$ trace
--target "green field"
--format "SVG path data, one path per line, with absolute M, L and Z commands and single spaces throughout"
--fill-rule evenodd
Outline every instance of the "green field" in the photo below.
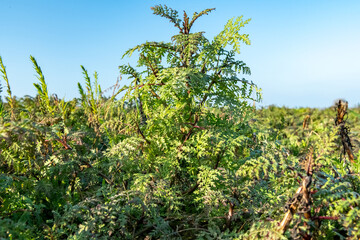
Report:
M 57 95 L 49 92 L 45 75 L 34 57 L 30 58 L 39 81 L 33 84 L 37 91 L 36 97 L 27 96 L 20 98 L 13 96 L 5 67 L 6 61 L 0 58 L 2 95 L 0 105 L 0 239 L 360 239 L 360 191 L 359 160 L 360 108 L 348 108 L 344 101 L 337 101 L 326 109 L 304 108 L 289 108 L 272 106 L 261 108 L 254 107 L 261 99 L 261 89 L 245 78 L 251 73 L 249 67 L 237 58 L 242 44 L 250 44 L 248 35 L 238 32 L 250 21 L 240 17 L 229 20 L 223 31 L 212 39 L 206 39 L 202 32 L 191 33 L 192 24 L 201 16 L 210 13 L 212 9 L 179 18 L 177 12 L 164 6 L 156 6 L 153 13 L 169 20 L 181 32 L 168 42 L 147 42 L 127 51 L 124 56 L 138 57 L 138 66 L 123 65 L 119 67 L 120 73 L 132 82 L 126 86 L 119 82 L 106 91 L 102 90 L 96 72 L 93 76 L 81 65 L 85 81 L 78 84 L 79 96 L 71 100 L 60 99 Z

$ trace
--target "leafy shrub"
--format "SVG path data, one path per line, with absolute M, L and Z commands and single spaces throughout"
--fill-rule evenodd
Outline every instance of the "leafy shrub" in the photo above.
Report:
M 314 239 L 359 238 L 359 161 L 349 162 L 343 152 L 339 129 L 334 123 L 335 112 L 331 109 L 291 109 L 272 106 L 255 110 L 251 101 L 259 101 L 261 96 L 255 84 L 242 77 L 251 73 L 249 67 L 237 58 L 242 44 L 251 44 L 248 35 L 240 32 L 249 21 L 240 17 L 229 20 L 222 31 L 210 41 L 202 32 L 191 33 L 192 26 L 199 17 L 209 14 L 215 9 L 207 9 L 189 18 L 186 12 L 181 20 L 177 11 L 162 5 L 153 7 L 154 14 L 168 19 L 180 31 L 167 42 L 146 42 L 127 51 L 124 56 L 138 56 L 138 66 L 122 65 L 118 69 L 131 80 L 130 86 L 114 87 L 113 96 L 103 96 L 96 71 L 93 82 L 85 67 L 81 66 L 85 81 L 85 87 L 78 83 L 80 98 L 67 101 L 49 93 L 44 75 L 35 58 L 31 57 L 39 82 L 35 84 L 38 96 L 18 98 L 12 96 L 5 67 L 0 57 L 1 72 L 7 87 L 7 98 L 0 106 L 0 239 L 267 239 L 296 239 L 310 237 Z M 359 108 L 348 110 L 346 124 L 351 130 L 349 134 L 353 144 L 353 152 L 358 156 Z M 311 182 L 305 189 L 309 190 L 309 206 L 294 196 L 305 177 L 311 177 Z M 285 227 L 279 226 L 289 208 L 297 200 L 300 204 Z

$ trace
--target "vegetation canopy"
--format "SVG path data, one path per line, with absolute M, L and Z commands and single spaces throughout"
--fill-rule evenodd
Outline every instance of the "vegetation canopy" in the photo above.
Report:
M 238 56 L 241 46 L 250 44 L 249 35 L 241 32 L 251 19 L 235 18 L 228 21 L 221 32 L 212 39 L 206 39 L 204 32 L 191 32 L 197 19 L 212 12 L 213 8 L 194 13 L 190 19 L 185 10 L 181 18 L 176 10 L 160 5 L 152 8 L 153 13 L 170 21 L 179 32 L 167 42 L 147 42 L 126 51 L 123 57 L 138 57 L 137 66 L 127 64 L 119 66 L 120 73 L 130 81 L 126 87 L 117 82 L 112 88 L 113 94 L 107 98 L 100 86 L 97 71 L 92 75 L 81 65 L 85 85 L 78 83 L 79 97 L 68 102 L 49 92 L 45 76 L 35 58 L 30 56 L 37 78 L 37 97 L 16 98 L 12 94 L 6 69 L 0 56 L 0 73 L 7 91 L 6 101 L 0 101 L 0 239 L 334 239 L 359 239 L 359 184 L 358 141 L 360 109 L 349 109 L 344 101 L 338 101 L 336 111 L 331 110 L 271 108 L 257 109 L 252 105 L 261 99 L 260 89 L 246 78 L 252 71 Z

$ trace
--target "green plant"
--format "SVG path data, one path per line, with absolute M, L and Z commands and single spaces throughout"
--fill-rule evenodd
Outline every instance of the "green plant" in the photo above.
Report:
M 0 57 L 0 71 L 2 75 L 2 76 L 6 83 L 8 96 L 7 95 L 6 99 L 10 106 L 11 117 L 13 120 L 15 116 L 15 112 L 14 100 L 12 96 L 12 94 L 9 82 L 7 74 L 6 69 L 3 63 L 1 56 Z M 3 115 L 4 109 L 3 103 L 1 103 L 1 111 L 0 109 L 1 115 Z M 0 85 L 0 94 L 2 90 L 1 84 Z
M 38 95 L 39 95 L 40 99 L 41 106 L 44 113 L 53 114 L 54 112 L 54 110 L 50 103 L 50 100 L 46 82 L 45 83 L 45 78 L 43 74 L 41 69 L 36 60 L 33 56 L 30 56 L 30 58 L 34 66 L 33 66 L 35 70 L 38 75 L 37 77 L 40 82 L 41 83 L 34 83 L 35 88 L 36 87 Z
M 359 153 L 360 107 L 339 112 L 336 121 L 340 126 L 335 126 L 333 109 L 288 108 L 271 106 L 259 109 L 251 108 L 251 102 L 261 99 L 259 88 L 242 76 L 250 74 L 250 68 L 237 58 L 241 44 L 250 44 L 248 35 L 240 32 L 249 21 L 240 17 L 231 19 L 220 33 L 211 40 L 205 38 L 203 32 L 193 33 L 192 28 L 198 18 L 215 10 L 207 9 L 189 18 L 186 11 L 180 20 L 177 11 L 165 6 L 154 6 L 153 13 L 169 20 L 180 31 L 167 42 L 146 42 L 127 51 L 124 56 L 138 56 L 138 66 L 123 65 L 119 67 L 121 73 L 132 81 L 119 89 L 117 84 L 111 97 L 105 97 L 101 89 L 96 71 L 92 82 L 86 69 L 82 66 L 85 83 L 84 89 L 78 82 L 80 97 L 69 101 L 50 94 L 42 71 L 35 58 L 31 57 L 39 82 L 35 84 L 38 96 L 17 98 L 12 96 L 6 71 L 0 57 L 1 73 L 7 85 L 8 97 L 0 106 L 0 239 L 262 239 L 357 239 L 360 235 L 359 217 L 360 165 L 357 159 Z

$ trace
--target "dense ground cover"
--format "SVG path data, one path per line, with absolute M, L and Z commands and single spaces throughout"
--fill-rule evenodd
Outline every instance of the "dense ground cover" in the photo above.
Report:
M 147 42 L 128 51 L 125 55 L 137 54 L 139 59 L 137 68 L 126 65 L 120 66 L 120 72 L 132 79 L 131 84 L 120 89 L 115 84 L 111 97 L 104 97 L 95 72 L 93 81 L 83 66 L 85 88 L 79 83 L 79 98 L 68 101 L 49 94 L 44 75 L 35 59 L 30 57 L 39 80 L 35 85 L 39 95 L 35 97 L 13 98 L 6 70 L 1 60 L 1 71 L 7 91 L 7 100 L 0 103 L 0 238 L 7 239 L 288 239 L 356 239 L 360 237 L 359 204 L 360 178 L 357 157 L 359 152 L 360 108 L 338 111 L 335 106 L 324 110 L 305 108 L 293 109 L 273 107 L 255 110 L 251 101 L 259 101 L 256 85 L 241 77 L 251 73 L 245 63 L 236 59 L 241 44 L 250 44 L 248 36 L 239 32 L 249 21 L 240 17 L 229 21 L 222 32 L 210 41 L 200 33 L 191 33 L 191 26 L 198 18 L 209 13 L 212 9 L 194 14 L 191 21 L 185 12 L 183 19 L 179 19 L 177 11 L 157 5 L 153 10 L 155 14 L 166 18 L 179 29 L 179 35 L 173 36 L 170 43 Z M 344 149 L 353 152 L 354 160 Z M 124 93 L 122 98 L 117 97 L 120 92 Z

